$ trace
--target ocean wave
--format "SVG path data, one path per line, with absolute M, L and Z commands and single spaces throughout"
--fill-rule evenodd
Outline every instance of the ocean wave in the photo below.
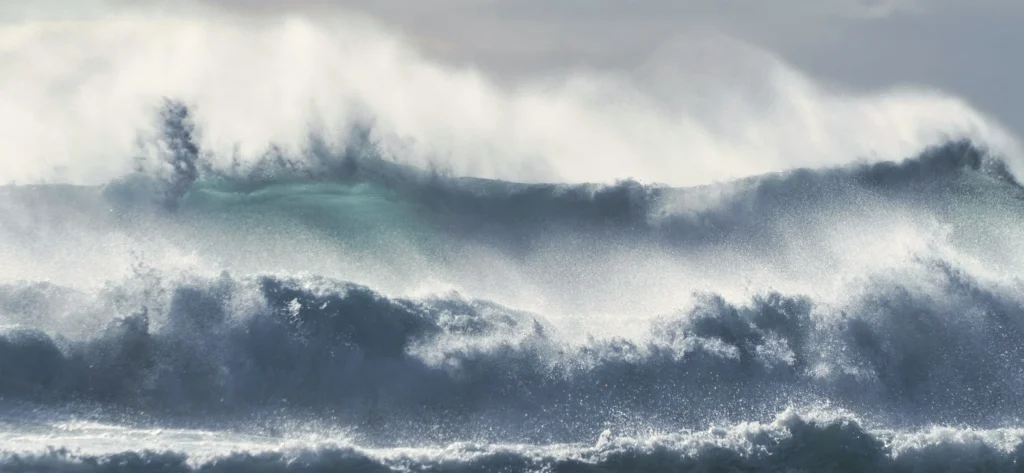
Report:
M 322 222 L 354 215 L 379 218 L 378 222 L 348 222 L 349 227 L 402 227 L 401 219 L 420 221 L 431 229 L 460 238 L 482 239 L 487 243 L 523 244 L 539 234 L 587 233 L 592 237 L 645 238 L 649 243 L 690 245 L 727 240 L 735 244 L 770 231 L 790 217 L 841 211 L 879 212 L 905 206 L 944 217 L 966 189 L 976 190 L 989 198 L 1024 200 L 1024 190 L 1011 174 L 1004 159 L 966 140 L 946 143 L 899 162 L 865 163 L 825 169 L 799 169 L 726 183 L 690 188 L 675 188 L 626 180 L 613 185 L 523 184 L 491 180 L 453 177 L 392 162 L 379 154 L 366 129 L 356 128 L 343 154 L 321 149 L 312 162 L 297 163 L 278 156 L 265 158 L 254 165 L 229 171 L 208 170 L 206 177 L 199 180 L 194 145 L 176 145 L 193 151 L 169 154 L 166 158 L 173 172 L 162 177 L 143 175 L 109 185 L 104 192 L 115 204 L 131 206 L 160 199 L 173 209 L 182 204 L 196 211 L 225 212 L 255 206 L 258 211 L 308 214 Z M 178 103 L 168 124 L 170 140 L 178 143 L 185 108 Z M 160 193 L 145 199 L 150 188 Z
M 146 449 L 106 453 L 75 452 L 66 449 L 40 448 L 24 452 L 0 454 L 0 467 L 15 473 L 54 470 L 80 472 L 118 471 L 128 473 L 139 471 L 183 472 L 286 471 L 292 472 L 348 470 L 389 472 L 396 471 L 434 472 L 491 471 L 527 472 L 532 471 L 585 472 L 631 471 L 845 471 L 854 472 L 971 471 L 1014 472 L 1024 460 L 1020 431 L 980 431 L 945 429 L 904 433 L 865 430 L 855 419 L 818 419 L 787 412 L 764 424 L 754 422 L 671 434 L 655 434 L 640 438 L 615 436 L 609 430 L 602 433 L 596 444 L 557 444 L 542 446 L 516 444 L 492 445 L 461 443 L 443 447 L 397 448 L 363 448 L 327 442 L 315 447 L 287 447 L 245 444 L 246 451 L 195 453 Z M 166 439 L 180 445 L 181 439 Z M 143 436 L 152 442 L 152 434 Z
M 711 77 L 717 97 L 676 95 L 664 85 L 688 82 L 683 69 L 655 62 L 632 78 L 595 74 L 501 89 L 476 72 L 432 64 L 377 27 L 337 18 L 253 21 L 216 16 L 155 21 L 140 17 L 111 17 L 75 24 L 0 24 L 0 84 L 22 89 L 0 112 L 10 139 L 1 140 L 0 201 L 0 470 L 5 471 L 584 471 L 1021 471 L 1024 405 L 1024 193 L 1019 142 L 997 124 L 956 98 L 906 90 L 875 96 L 834 95 L 767 54 L 740 57 L 756 80 Z
M 470 433 L 500 439 L 575 440 L 581 428 L 602 423 L 616 424 L 618 429 L 663 428 L 721 420 L 737 421 L 795 405 L 835 404 L 894 426 L 945 423 L 1003 426 L 1024 414 L 1017 392 L 1024 388 L 1024 376 L 1013 362 L 1024 355 L 1024 305 L 1017 295 L 1020 286 L 986 284 L 940 261 L 920 263 L 928 284 L 915 286 L 877 279 L 857 298 L 840 307 L 822 305 L 807 297 L 768 293 L 736 306 L 713 294 L 700 295 L 691 309 L 654 318 L 641 338 L 593 338 L 581 343 L 548 326 L 541 316 L 457 296 L 416 299 L 387 298 L 365 287 L 318 278 L 197 278 L 173 284 L 138 313 L 115 320 L 99 335 L 73 340 L 29 327 L 7 329 L 0 338 L 0 396 L 53 405 L 81 402 L 144 411 L 154 416 L 186 422 L 238 418 L 281 409 L 299 417 L 331 416 L 365 428 L 367 436 L 419 435 L 448 441 Z M 25 288 L 0 294 L 23 298 Z
M 899 162 L 794 170 L 708 186 L 680 188 L 626 181 L 615 184 L 527 184 L 453 176 L 391 162 L 377 152 L 366 131 L 341 155 L 324 150 L 315 166 L 278 157 L 229 171 L 208 166 L 190 137 L 187 108 L 169 103 L 163 164 L 101 186 L 6 186 L 0 194 L 4 269 L 0 292 L 0 407 L 20 419 L 23 404 L 142 425 L 231 430 L 290 421 L 349 426 L 360 445 L 443 444 L 471 439 L 487 444 L 589 442 L 602 428 L 630 438 L 716 423 L 735 425 L 787 409 L 843 408 L 873 427 L 906 430 L 942 424 L 998 429 L 1015 428 L 1023 411 L 1024 374 L 1018 367 L 1024 348 L 1023 262 L 1009 251 L 1024 235 L 1021 187 L 1002 158 L 966 141 L 952 142 Z M 108 457 L 58 452 L 8 460 L 28 471 L 50 462 L 56 468 L 115 468 L 221 468 L 194 464 L 188 455 L 123 452 Z M 698 468 L 706 458 L 627 448 L 615 461 L 591 456 L 584 468 Z M 884 442 L 865 469 L 902 471 L 901 461 L 932 462 L 960 446 L 924 447 L 899 456 Z M 575 463 L 498 454 L 466 468 L 583 468 Z M 360 452 L 328 450 L 324 461 L 394 469 Z M 283 456 L 240 454 L 216 464 L 263 462 L 269 470 L 296 462 Z M 776 460 L 743 452 L 712 458 L 755 470 Z M 1017 457 L 985 452 L 989 461 L 1009 466 Z M 319 452 L 304 454 L 318 468 Z

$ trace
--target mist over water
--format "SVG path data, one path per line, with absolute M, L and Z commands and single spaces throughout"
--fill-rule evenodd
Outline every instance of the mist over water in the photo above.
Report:
M 343 148 L 350 125 L 372 121 L 376 142 L 390 158 L 422 167 L 436 166 L 459 175 L 536 182 L 610 182 L 626 178 L 676 185 L 697 185 L 799 167 L 901 159 L 947 139 L 974 139 L 1005 153 L 1019 154 L 1017 139 L 963 101 L 931 90 L 896 89 L 862 96 L 819 86 L 769 53 L 727 37 L 699 37 L 678 41 L 653 52 L 640 68 L 625 73 L 593 71 L 500 87 L 478 70 L 438 65 L 414 51 L 402 38 L 364 19 L 328 14 L 283 17 L 238 17 L 219 12 L 159 16 L 128 12 L 82 21 L 44 21 L 4 25 L 0 37 L 4 66 L 0 84 L 11 93 L 0 118 L 8 133 L 0 151 L 12 160 L 0 179 L 25 183 L 41 180 L 101 184 L 132 169 L 133 157 L 158 155 L 159 124 L 153 119 L 166 97 L 186 103 L 201 131 L 196 141 L 218 168 L 250 162 L 276 150 L 301 161 L 308 158 L 311 133 L 330 149 Z
M 208 13 L 164 20 L 122 15 L 89 21 L 0 25 L 0 86 L 20 93 L 4 95 L 0 208 L 0 470 L 7 471 L 692 471 L 1018 471 L 1022 455 L 1024 295 L 1024 194 L 1017 139 L 964 102 L 932 91 L 904 90 L 855 97 L 817 85 L 768 54 L 723 38 L 670 45 L 633 74 L 590 73 L 509 88 L 492 84 L 481 72 L 433 64 L 381 27 L 348 18 L 239 19 Z M 710 55 L 718 69 L 697 64 Z

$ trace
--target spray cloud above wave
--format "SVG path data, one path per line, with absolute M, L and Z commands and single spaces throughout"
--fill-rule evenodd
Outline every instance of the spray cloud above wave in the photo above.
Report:
M 697 37 L 667 45 L 633 74 L 590 72 L 502 87 L 472 68 L 437 65 L 419 54 L 400 37 L 367 21 L 341 16 L 238 19 L 221 13 L 157 19 L 141 17 L 136 13 L 82 21 L 9 24 L 0 28 L 4 90 L 12 90 L 0 119 L 9 134 L 0 151 L 11 164 L 0 178 L 9 182 L 61 181 L 99 183 L 130 170 L 129 156 L 152 153 L 139 145 L 152 139 L 152 119 L 166 97 L 189 104 L 201 134 L 199 145 L 220 165 L 256 159 L 272 147 L 299 156 L 313 133 L 337 148 L 351 124 L 370 121 L 386 155 L 417 165 L 433 164 L 457 174 L 525 181 L 610 182 L 624 177 L 676 185 L 695 185 L 793 168 L 835 165 L 858 159 L 900 159 L 946 139 L 970 138 L 1017 157 L 1017 141 L 1001 127 L 959 99 L 928 90 L 900 89 L 871 94 L 847 94 L 820 86 L 764 51 L 722 36 Z

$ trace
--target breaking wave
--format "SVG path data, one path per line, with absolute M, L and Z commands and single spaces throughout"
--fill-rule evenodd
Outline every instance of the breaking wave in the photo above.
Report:
M 397 165 L 365 151 L 330 157 L 323 168 L 296 167 L 280 161 L 236 172 L 204 170 L 188 146 L 187 129 L 171 127 L 186 158 L 166 175 L 142 174 L 99 187 L 36 186 L 6 188 L 3 197 L 8 216 L 35 215 L 5 229 L 10 246 L 92 243 L 85 219 L 107 239 L 113 234 L 132 245 L 194 246 L 195 267 L 164 266 L 136 254 L 125 275 L 96 286 L 25 279 L 0 284 L 0 308 L 7 326 L 0 337 L 0 394 L 7 412 L 58 412 L 139 426 L 280 431 L 280 421 L 339 426 L 362 447 L 330 448 L 302 453 L 236 453 L 196 464 L 186 453 L 125 453 L 93 456 L 65 451 L 5 457 L 7 469 L 112 467 L 149 469 L 316 468 L 323 463 L 390 470 L 398 465 L 360 450 L 375 445 L 446 445 L 470 439 L 483 445 L 553 445 L 531 452 L 479 446 L 465 459 L 427 459 L 414 468 L 560 470 L 731 467 L 769 470 L 780 466 L 834 469 L 845 454 L 863 471 L 910 471 L 951 455 L 968 464 L 1015 465 L 1020 447 L 1003 452 L 961 437 L 909 448 L 897 456 L 880 428 L 907 436 L 939 424 L 1014 433 L 1024 409 L 1018 393 L 1024 390 L 1024 304 L 1018 262 L 1002 252 L 1021 236 L 1023 190 L 999 158 L 968 142 L 949 143 L 902 162 L 800 170 L 700 188 L 673 188 L 626 181 L 615 185 L 522 184 L 447 176 Z M 475 271 L 447 273 L 454 286 L 418 292 L 398 283 L 384 292 L 283 259 L 274 270 L 241 266 L 221 253 L 235 245 L 248 261 L 255 250 L 273 254 L 270 239 L 291 255 L 339 244 L 350 257 L 399 268 L 404 255 L 421 255 L 408 273 L 471 267 Z M 708 278 L 723 277 L 723 292 L 676 284 L 662 311 L 589 315 L 578 307 L 605 306 L 610 296 L 624 306 L 655 293 L 645 284 L 615 288 L 620 279 L 652 277 L 642 256 L 625 264 L 600 258 L 633 248 L 679 264 L 705 260 L 697 269 Z M 663 446 L 654 434 L 769 419 L 780 411 L 811 412 L 851 412 L 857 420 L 818 424 L 793 417 L 734 446 L 717 445 L 716 433 L 686 434 Z M 486 271 L 543 281 L 554 271 L 553 290 L 532 292 L 559 313 L 514 307 L 515 291 L 495 291 L 493 301 L 465 294 L 479 273 Z M 829 244 L 853 253 L 871 248 L 871 232 L 849 221 L 935 230 L 926 241 L 851 267 L 848 254 L 825 258 Z M 614 451 L 564 448 L 593 441 L 604 430 L 639 442 Z M 607 292 L 602 303 L 579 304 L 593 292 L 558 294 L 590 280 Z M 547 260 L 553 253 L 589 269 L 605 266 L 605 274 L 564 271 Z M 826 251 L 780 247 L 802 232 Z M 459 256 L 483 247 L 492 252 L 489 269 Z M 833 279 L 800 263 L 849 265 L 830 269 Z M 813 290 L 801 291 L 754 283 L 756 278 Z M 868 234 L 867 246 L 850 245 L 850 233 Z M 564 458 L 543 449 L 555 446 L 575 452 Z M 203 270 L 209 256 L 218 272 Z M 255 240 L 242 235 L 266 228 Z
M 777 69 L 778 94 L 801 94 L 863 126 L 881 144 L 865 146 L 797 139 L 778 145 L 777 153 L 800 150 L 793 159 L 751 160 L 757 143 L 731 148 L 728 134 L 708 123 L 691 123 L 704 152 L 727 157 L 722 170 L 692 161 L 664 159 L 678 125 L 644 101 L 621 110 L 593 98 L 608 91 L 607 84 L 573 91 L 508 91 L 431 66 L 370 34 L 371 49 L 314 54 L 324 69 L 355 63 L 409 91 L 444 85 L 438 92 L 454 102 L 468 89 L 487 110 L 465 105 L 439 119 L 404 102 L 399 107 L 356 66 L 340 85 L 340 96 L 364 98 L 370 121 L 340 100 L 319 105 L 325 123 L 294 128 L 302 110 L 285 110 L 279 120 L 240 120 L 231 97 L 243 102 L 261 92 L 203 75 L 204 67 L 181 68 L 181 77 L 123 92 L 110 122 L 84 124 L 104 80 L 73 92 L 66 109 L 39 106 L 33 87 L 14 104 L 92 131 L 55 144 L 27 127 L 0 150 L 13 164 L 3 178 L 37 183 L 0 186 L 0 470 L 7 471 L 547 471 L 1019 471 L 1024 449 L 1024 364 L 1024 197 L 1019 162 L 1002 131 L 957 101 L 895 95 L 866 104 L 838 100 Z M 236 25 L 173 25 L 137 45 L 142 55 L 223 34 L 200 63 L 235 57 L 248 34 Z M 32 181 L 38 156 L 85 156 L 69 167 L 89 167 L 106 137 L 116 157 L 93 178 Z M 323 45 L 330 35 L 301 21 L 255 35 L 269 44 Z M 125 142 L 154 101 L 169 89 L 188 100 L 163 99 L 157 125 L 139 134 L 131 171 Z M 17 61 L 10 44 L 44 47 L 53 31 L 31 28 L 13 36 L 0 27 L 4 61 Z M 148 74 L 104 53 L 96 70 L 125 78 Z M 293 83 L 296 97 L 331 97 L 318 74 Z M 26 85 L 64 84 L 67 76 L 26 65 Z M 280 134 L 245 134 L 246 123 L 289 124 Z M 661 137 L 660 153 L 634 160 L 645 139 Z M 137 37 L 134 26 L 114 22 L 111 38 Z M 489 128 L 477 118 L 504 115 L 512 125 Z M 654 133 L 639 132 L 625 122 L 659 124 Z M 595 145 L 577 138 L 622 132 Z M 82 33 L 86 46 L 108 39 Z M 752 124 L 741 136 L 762 136 Z
M 715 294 L 701 294 L 691 309 L 654 318 L 639 339 L 617 337 L 570 342 L 551 332 L 537 316 L 486 302 L 452 296 L 392 300 L 364 287 L 317 278 L 197 278 L 173 284 L 163 296 L 167 303 L 113 321 L 97 336 L 74 340 L 28 328 L 8 329 L 0 340 L 3 397 L 52 405 L 86 403 L 123 408 L 187 423 L 280 410 L 298 417 L 330 416 L 363 427 L 362 435 L 394 436 L 396 429 L 435 441 L 452 441 L 466 435 L 496 441 L 583 441 L 597 425 L 614 424 L 617 431 L 694 426 L 716 421 L 741 421 L 798 406 L 828 405 L 858 413 L 891 426 L 920 426 L 934 423 L 996 427 L 1012 425 L 1024 411 L 1017 392 L 1024 387 L 1024 377 L 1013 361 L 1024 355 L 1024 331 L 1019 286 L 985 285 L 940 261 L 921 262 L 920 272 L 931 280 L 925 289 L 894 282 L 874 282 L 861 297 L 838 307 L 824 307 L 803 296 L 768 292 L 742 304 L 731 304 Z M 27 319 L 39 312 L 24 302 L 74 296 L 57 287 L 37 284 L 2 288 L 2 307 Z M 106 297 L 123 296 L 116 287 Z
M 770 423 L 751 423 L 671 434 L 651 435 L 642 439 L 614 436 L 605 430 L 596 444 L 506 445 L 455 444 L 442 448 L 407 448 L 375 449 L 325 443 L 313 448 L 307 446 L 315 440 L 282 442 L 267 438 L 247 437 L 234 439 L 251 450 L 227 453 L 210 446 L 214 439 L 201 432 L 137 431 L 133 433 L 155 449 L 117 453 L 75 453 L 62 448 L 14 455 L 0 455 L 0 466 L 10 472 L 50 471 L 99 472 L 103 471 L 150 472 L 320 471 L 349 470 L 380 472 L 405 471 L 537 471 L 582 472 L 629 471 L 645 472 L 676 471 L 861 471 L 886 472 L 939 471 L 975 471 L 1016 472 L 1024 458 L 1020 431 L 959 431 L 952 429 L 936 429 L 910 434 L 866 430 L 854 420 L 846 418 L 803 418 L 787 411 Z M 162 443 L 189 444 L 200 450 L 190 453 L 157 450 Z M 5 439 L 16 443 L 30 440 L 24 436 Z M 69 430 L 80 433 L 91 429 L 71 426 Z M 95 434 L 105 429 L 91 427 Z

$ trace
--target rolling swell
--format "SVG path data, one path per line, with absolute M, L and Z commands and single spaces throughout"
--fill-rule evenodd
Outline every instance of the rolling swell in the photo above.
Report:
M 221 193 L 247 194 L 276 183 L 331 182 L 351 185 L 366 184 L 396 192 L 394 197 L 414 201 L 453 220 L 447 223 L 472 232 L 486 229 L 491 220 L 513 221 L 518 225 L 584 224 L 635 227 L 651 222 L 653 215 L 678 238 L 694 231 L 693 218 L 717 225 L 749 220 L 757 212 L 810 198 L 842 200 L 857 191 L 877 193 L 890 199 L 949 189 L 971 171 L 1014 188 L 1020 197 L 1020 186 L 1001 157 L 968 140 L 953 141 L 934 146 L 900 162 L 863 163 L 824 169 L 800 169 L 693 188 L 672 188 L 661 185 L 643 185 L 629 178 L 614 185 L 523 184 L 486 179 L 453 177 L 438 166 L 425 170 L 402 164 L 400 157 L 385 155 L 373 137 L 373 125 L 359 123 L 350 129 L 342 149 L 333 148 L 315 134 L 310 136 L 303 156 L 290 156 L 272 146 L 260 160 L 244 165 L 236 160 L 228 167 L 216 166 L 194 141 L 195 129 L 188 106 L 176 100 L 165 100 L 158 139 L 159 156 L 155 165 L 142 160 L 137 168 L 142 177 L 156 180 L 158 197 L 169 210 L 174 210 L 195 186 L 206 181 L 199 187 Z M 707 205 L 710 196 L 725 194 L 731 218 L 725 218 L 721 209 L 702 209 L 684 220 L 681 215 L 664 214 L 664 200 L 695 200 Z M 115 197 L 122 186 L 114 185 L 109 194 Z M 124 200 L 139 200 L 137 195 L 127 194 Z
M 553 239 L 580 238 L 635 242 L 645 245 L 693 249 L 710 246 L 730 246 L 762 250 L 780 246 L 784 227 L 834 212 L 872 214 L 905 207 L 959 225 L 961 219 L 955 213 L 966 196 L 973 196 L 980 208 L 996 202 L 1001 211 L 1020 216 L 1024 190 L 1007 169 L 1003 161 L 968 141 L 950 142 L 898 163 L 857 164 L 831 169 L 801 169 L 694 188 L 673 188 L 628 180 L 610 185 L 524 184 L 469 178 L 458 178 L 402 166 L 379 154 L 367 130 L 357 129 L 348 147 L 339 154 L 317 146 L 306 161 L 289 160 L 276 155 L 248 169 L 208 170 L 201 178 L 176 176 L 166 185 L 179 197 L 166 205 L 214 215 L 261 212 L 308 215 L 303 225 L 329 228 L 332 233 L 371 232 L 373 228 L 399 227 L 418 221 L 409 239 L 428 240 L 427 232 L 462 241 L 478 242 L 522 257 Z M 116 184 L 105 190 L 108 200 L 138 202 L 137 194 L 124 195 L 126 184 Z M 395 217 L 385 221 L 374 214 Z

